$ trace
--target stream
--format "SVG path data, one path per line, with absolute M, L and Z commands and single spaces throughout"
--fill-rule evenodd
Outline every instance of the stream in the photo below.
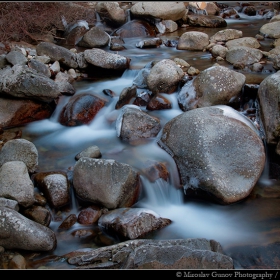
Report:
M 181 189 L 177 189 L 179 178 L 175 163 L 169 154 L 160 148 L 156 142 L 160 135 L 156 138 L 146 140 L 138 145 L 131 145 L 121 141 L 117 136 L 116 127 L 116 120 L 120 111 L 115 109 L 115 105 L 122 90 L 126 87 L 130 87 L 139 70 L 152 60 L 171 59 L 178 57 L 184 59 L 192 66 L 202 71 L 216 63 L 209 52 L 188 51 L 178 50 L 174 47 L 167 47 L 163 45 L 157 48 L 147 49 L 136 48 L 135 44 L 143 38 L 124 38 L 126 49 L 118 53 L 131 58 L 130 69 L 126 70 L 121 77 L 101 78 L 97 80 L 89 80 L 77 81 L 73 83 L 76 90 L 76 95 L 83 93 L 93 93 L 108 99 L 107 105 L 101 110 L 90 124 L 73 127 L 66 127 L 58 124 L 58 116 L 63 107 L 69 101 L 70 96 L 62 96 L 52 116 L 48 119 L 34 122 L 22 127 L 22 137 L 34 143 L 38 150 L 39 156 L 39 164 L 36 172 L 67 170 L 75 165 L 75 155 L 89 146 L 94 145 L 98 146 L 104 159 L 111 159 L 131 165 L 137 170 L 141 170 L 148 159 L 166 163 L 170 176 L 170 182 L 158 180 L 153 184 L 142 175 L 141 178 L 144 189 L 139 200 L 133 207 L 143 207 L 153 210 L 161 216 L 172 220 L 171 225 L 150 234 L 146 238 L 159 239 L 196 238 L 202 237 L 215 240 L 221 243 L 225 253 L 232 247 L 241 245 L 266 244 L 279 240 L 280 220 L 280 204 L 274 195 L 266 197 L 252 196 L 238 203 L 225 206 L 215 204 L 211 202 L 186 197 Z M 107 236 L 106 242 L 90 238 L 83 240 L 71 234 L 75 230 L 88 227 L 77 223 L 65 233 L 58 232 L 58 226 L 62 223 L 55 218 L 59 215 L 62 220 L 72 213 L 78 215 L 82 206 L 71 189 L 72 198 L 71 203 L 67 208 L 59 211 L 50 209 L 54 217 L 49 227 L 57 234 L 58 246 L 52 254 L 59 256 L 81 248 L 95 248 L 119 242 L 112 237 Z M 243 31 L 243 37 L 255 37 L 262 25 L 269 21 L 259 16 L 247 16 L 240 13 L 241 19 L 226 19 L 229 28 L 237 29 Z M 182 113 L 178 106 L 176 93 L 171 94 L 161 94 L 172 103 L 172 109 L 155 111 L 149 111 L 149 114 L 160 118 L 162 127 L 171 119 Z M 279 182 L 268 178 L 268 165 L 262 175 L 255 188 L 257 193 L 265 193 L 269 190 L 279 189 Z M 185 27 L 175 32 L 162 35 L 162 39 L 178 39 L 181 34 L 187 31 L 195 30 L 204 32 L 211 36 L 223 28 L 217 28 Z M 268 64 L 261 73 L 244 73 L 249 81 L 260 81 L 274 72 Z M 266 39 L 260 42 L 262 50 L 271 50 L 272 39 Z M 116 97 L 108 98 L 102 91 L 108 88 L 115 92 Z M 232 69 L 232 65 L 224 61 L 218 63 Z M 97 225 L 90 227 L 98 232 Z M 44 266 L 55 266 L 50 262 Z M 105 51 L 113 52 L 106 46 Z M 235 261 L 236 269 L 239 261 Z

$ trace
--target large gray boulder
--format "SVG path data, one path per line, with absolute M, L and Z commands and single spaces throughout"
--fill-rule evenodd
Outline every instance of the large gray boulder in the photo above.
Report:
M 268 144 L 276 145 L 279 142 L 280 132 L 279 128 L 280 124 L 280 114 L 278 105 L 279 101 L 280 91 L 280 71 L 279 71 L 265 78 L 260 84 L 258 91 L 258 95 L 260 106 L 260 110 L 262 121 L 264 128 L 266 136 L 266 140 Z
M 57 242 L 55 234 L 51 229 L 38 223 L 31 220 L 25 217 L 16 211 L 6 207 L 0 207 L 0 246 L 2 246 L 6 249 L 14 249 L 18 250 L 20 249 L 30 251 L 50 251 L 56 248 Z
M 172 93 L 176 91 L 179 84 L 184 75 L 184 73 L 182 69 L 172 60 L 168 59 L 163 59 L 155 64 L 151 69 L 150 72 L 147 77 L 147 85 L 150 90 L 155 94 L 160 93 Z
M 216 201 L 221 204 L 230 204 L 241 200 L 249 195 L 262 173 L 265 163 L 265 155 L 264 146 L 257 130 L 251 120 L 242 115 L 235 110 L 228 106 L 214 106 L 194 109 L 179 115 L 171 120 L 164 126 L 162 135 L 158 143 L 162 148 L 171 154 L 175 161 L 178 167 L 180 176 L 185 192 L 200 190 L 204 195 L 207 194 Z
M 40 42 L 36 47 L 36 49 L 37 55 L 42 56 L 49 56 L 52 62 L 57 61 L 63 65 L 64 65 L 70 68 L 77 68 L 78 64 L 76 58 L 76 54 L 64 47 L 56 45 L 56 44 L 48 42 Z
M 259 49 L 261 45 L 257 39 L 253 37 L 243 37 L 241 38 L 235 39 L 227 41 L 225 45 L 228 49 L 231 49 L 232 47 L 241 46 L 249 47 Z
M 82 157 L 75 164 L 73 172 L 73 186 L 78 197 L 79 197 L 83 200 L 101 205 L 109 209 L 112 209 L 132 206 L 138 199 L 140 191 L 140 181 L 139 174 L 127 164 L 121 163 L 114 160 L 94 159 L 95 158 Z
M 242 65 L 240 64 L 246 65 L 250 65 L 259 62 L 263 56 L 263 54 L 261 50 L 250 47 L 244 46 L 234 46 L 229 49 L 226 55 L 226 59 L 229 63 L 233 64 L 237 64 Z
M 54 100 L 58 99 L 61 94 L 59 90 L 58 85 L 51 79 L 45 75 L 41 73 L 39 73 L 35 70 L 26 66 L 19 65 L 17 64 L 11 68 L 7 67 L 0 71 L 0 93 L 2 92 L 8 95 L 19 98 L 23 98 L 34 99 L 45 102 L 50 102 Z
M 246 78 L 243 74 L 227 68 L 223 66 L 212 66 L 199 73 L 195 78 L 185 84 L 181 89 L 178 95 L 178 103 L 180 107 L 183 111 L 186 111 L 197 108 L 223 104 L 224 105 L 229 105 L 233 101 L 240 96 L 243 87 L 245 83 Z
M 280 21 L 274 21 L 265 24 L 260 28 L 259 32 L 266 37 L 274 39 L 280 38 Z
M 107 24 L 115 26 L 119 26 L 125 23 L 126 21 L 126 15 L 125 10 L 121 8 L 118 2 L 104 2 L 100 1 L 102 2 L 97 2 L 95 9 L 99 14 L 102 20 L 104 20 Z
M 160 5 L 158 5 L 154 2 L 136 2 L 131 8 L 131 14 L 136 17 L 143 17 L 141 18 L 152 17 L 157 18 L 165 20 L 171 20 L 176 21 L 183 18 L 185 16 L 186 12 L 186 8 L 184 4 L 184 2 L 160 2 Z
M 14 65 L 18 64 L 21 65 L 26 65 L 28 60 L 27 59 L 25 55 L 20 51 L 14 50 L 13 50 L 9 52 L 6 56 L 7 61 L 11 64 Z
M 151 138 L 157 136 L 161 128 L 160 120 L 158 118 L 151 116 L 147 113 L 141 110 L 138 106 L 134 105 L 125 105 L 122 109 L 116 121 L 116 128 L 118 137 L 125 141 L 131 142 L 143 139 Z
M 90 30 L 86 32 L 80 41 L 79 40 L 78 46 L 89 48 L 100 48 L 104 47 L 108 45 L 110 41 L 110 37 L 101 27 L 95 26 L 90 29 Z
M 198 31 L 187 31 L 181 35 L 178 41 L 177 49 L 182 50 L 192 50 L 203 51 L 209 44 L 209 37 L 206 33 Z
M 88 63 L 93 65 L 99 67 L 107 69 L 122 70 L 129 68 L 130 60 L 130 58 L 125 57 L 118 54 L 107 52 L 101 49 L 95 48 L 91 48 L 93 49 L 88 49 L 84 51 L 84 57 L 87 62 Z
M 13 199 L 18 202 L 20 206 L 27 207 L 31 206 L 35 203 L 34 192 L 34 185 L 30 179 L 28 171 L 26 166 L 24 162 L 20 161 L 11 161 L 7 162 L 0 167 L 0 197 L 4 197 L 8 198 Z

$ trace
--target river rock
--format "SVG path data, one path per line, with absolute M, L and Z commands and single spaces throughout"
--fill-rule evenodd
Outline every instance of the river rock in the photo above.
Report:
M 25 217 L 16 211 L 5 207 L 0 207 L 0 246 L 2 246 L 6 249 L 12 249 L 32 251 L 50 251 L 56 248 L 57 242 L 55 234 L 51 229 L 29 219 Z
M 98 226 L 107 232 L 112 232 L 117 235 L 122 239 L 134 239 L 144 237 L 148 233 L 162 228 L 169 225 L 172 221 L 169 219 L 160 217 L 157 213 L 151 210 L 143 208 L 120 208 L 109 211 L 101 216 L 98 221 Z
M 155 64 L 151 69 L 147 77 L 147 85 L 149 90 L 151 90 L 154 94 L 161 93 L 172 93 L 176 91 L 179 84 L 184 75 L 184 73 L 182 69 L 172 60 L 168 59 L 163 59 Z
M 126 21 L 126 16 L 125 12 L 120 6 L 118 2 L 97 2 L 96 7 L 95 5 L 96 12 L 100 14 L 100 18 L 106 22 L 109 25 L 117 26 L 117 27 L 125 23 Z
M 136 85 L 138 89 L 139 88 L 147 88 L 147 78 L 149 74 L 151 69 L 154 65 L 154 63 L 152 62 L 148 62 L 143 68 L 139 70 L 137 74 L 134 78 L 133 81 L 133 85 Z
M 280 15 L 278 14 L 279 15 L 275 15 L 270 19 L 269 23 L 270 22 L 280 21 Z
M 64 33 L 65 41 L 66 46 L 67 45 L 70 46 L 74 46 L 79 44 L 79 43 L 82 39 L 85 34 L 88 30 L 89 29 L 88 25 L 84 26 L 80 25 L 77 25 L 72 29 L 68 31 L 67 29 Z
M 149 138 L 157 136 L 161 128 L 160 122 L 158 118 L 151 116 L 147 113 L 141 110 L 138 106 L 134 105 L 127 105 L 122 108 L 122 110 L 117 119 L 116 124 L 117 135 L 124 141 L 133 142 L 137 141 L 137 140 Z
M 163 31 L 159 33 L 171 33 L 177 30 L 178 30 L 178 25 L 175 21 L 171 20 L 163 20 L 158 24 L 156 24 L 156 25 L 159 30 L 163 29 Z M 160 29 L 159 27 L 160 24 Z
M 196 50 L 200 51 L 204 50 L 209 43 L 209 36 L 205 33 L 197 31 L 187 31 L 181 35 L 178 41 L 177 49 L 180 50 Z
M 50 70 L 47 65 L 43 63 L 36 59 L 32 59 L 28 62 L 28 66 L 33 69 L 40 73 L 44 74 L 45 75 L 50 78 L 51 77 L 51 73 Z
M 47 199 L 50 206 L 57 209 L 62 207 L 70 203 L 70 187 L 68 179 L 66 173 L 62 172 L 57 172 L 53 171 L 51 172 L 42 172 L 38 173 L 33 177 L 34 183 L 34 185 L 40 189 L 44 194 L 44 195 Z
M 110 37 L 101 27 L 95 26 L 85 33 L 81 40 L 79 41 L 78 46 L 89 48 L 100 48 L 104 47 L 108 45 L 110 40 Z
M 0 169 L 0 197 L 4 197 L 16 200 L 19 204 L 24 207 L 28 207 L 33 205 L 35 201 L 34 194 L 34 185 L 30 179 L 28 171 L 26 166 L 24 162 L 20 161 L 11 161 L 3 164 Z
M 57 61 L 62 64 L 70 68 L 72 68 L 76 69 L 78 66 L 78 64 L 76 60 L 76 54 L 64 47 L 56 45 L 56 44 L 48 42 L 40 42 L 36 47 L 36 49 L 37 55 L 42 56 L 44 55 L 50 57 L 51 61 L 53 62 Z
M 119 96 L 119 98 L 115 106 L 116 111 L 117 110 L 123 107 L 124 105 L 129 104 L 131 99 L 136 97 L 137 89 L 135 85 L 134 85 L 130 87 L 125 87 L 121 92 Z
M 6 55 L 6 59 L 10 64 L 15 65 L 17 64 L 22 65 L 26 65 L 28 60 L 27 59 L 25 55 L 20 51 L 13 50 L 11 51 Z
M 218 44 L 216 45 L 215 45 L 211 48 L 209 50 L 213 57 L 215 58 L 220 57 L 224 59 L 226 56 L 226 54 L 228 50 L 228 48 Z
M 26 259 L 21 255 L 19 254 L 15 254 L 11 259 L 9 262 L 8 267 L 8 269 L 22 269 L 20 270 L 26 269 L 27 265 Z
M 84 52 L 81 52 L 76 54 L 76 59 L 78 64 L 78 68 L 83 69 L 84 69 L 88 67 L 88 64 L 85 58 L 84 57 Z
M 189 2 L 189 6 L 192 3 L 196 4 L 195 5 L 200 7 L 200 9 L 202 9 L 206 11 L 207 15 L 219 15 L 220 10 L 221 10 L 217 5 L 215 2 Z
M 259 62 L 263 55 L 262 51 L 254 48 L 243 46 L 234 46 L 236 47 L 231 47 L 228 51 L 226 55 L 226 59 L 229 63 L 233 64 L 237 64 L 250 65 Z
M 17 127 L 22 126 L 29 123 L 40 120 L 47 119 L 51 116 L 54 111 L 55 107 L 53 103 L 42 102 L 35 100 L 22 99 L 2 98 L 0 96 L 0 127 L 5 128 Z
M 220 28 L 228 26 L 226 20 L 218 16 L 212 15 L 204 15 L 192 14 L 188 14 L 186 23 L 191 26 L 196 26 L 212 28 Z
M 114 160 L 96 159 L 86 157 L 82 157 L 75 164 L 73 172 L 73 186 L 78 197 L 85 201 L 91 202 L 105 207 L 111 210 L 117 208 L 132 206 L 138 199 L 140 191 L 140 181 L 139 174 L 127 164 L 121 163 Z
M 272 55 L 271 57 L 271 60 L 273 64 L 273 69 L 274 67 L 277 71 L 280 70 L 280 54 L 276 55 Z
M 33 205 L 27 209 L 24 210 L 23 213 L 24 216 L 34 221 L 47 227 L 50 225 L 52 218 L 51 212 L 46 208 L 39 205 Z
M 59 121 L 62 125 L 69 126 L 77 126 L 90 123 L 99 111 L 105 106 L 106 102 L 105 100 L 98 97 L 92 94 L 83 93 L 81 94 L 75 95 L 71 97 L 67 104 L 63 107 L 59 116 Z
M 81 210 L 78 215 L 77 220 L 78 223 L 84 225 L 92 225 L 97 223 L 100 217 L 107 209 L 105 210 L 95 205 L 92 205 L 88 207 Z
M 77 216 L 75 214 L 71 214 L 67 216 L 62 222 L 59 226 L 59 230 L 69 230 L 77 221 Z
M 261 35 L 262 35 L 269 38 L 276 39 L 280 37 L 280 21 L 273 21 L 275 22 L 270 22 L 265 24 L 261 27 L 259 31 Z
M 257 130 L 250 120 L 233 109 L 228 106 L 213 106 L 209 107 L 194 109 L 179 115 L 171 120 L 164 126 L 162 136 L 158 142 L 159 146 L 168 152 L 174 159 L 178 167 L 183 186 L 186 194 L 189 189 L 194 192 L 201 190 L 209 195 L 217 202 L 223 204 L 230 204 L 241 200 L 248 196 L 254 187 L 261 175 L 265 164 L 265 155 L 264 146 Z
M 171 109 L 172 107 L 172 105 L 170 101 L 165 97 L 163 95 L 157 94 L 157 95 L 151 98 L 148 103 L 146 107 L 147 110 L 152 111 L 156 110 Z
M 123 39 L 123 38 L 140 37 L 156 37 L 156 31 L 154 26 L 148 22 L 147 21 L 134 19 L 124 24 L 119 28 L 112 33 L 111 36 L 117 36 Z
M 154 48 L 158 47 L 162 44 L 162 40 L 159 38 L 148 38 L 150 39 L 145 39 L 140 41 L 136 43 L 136 47 L 139 48 Z
M 98 146 L 92 145 L 94 146 L 91 146 L 82 151 L 75 156 L 75 160 L 79 160 L 82 157 L 99 158 L 101 158 L 101 155 L 102 157 L 100 150 Z
M 224 254 L 221 245 L 217 241 L 204 239 L 204 238 L 193 239 L 188 239 L 157 240 L 145 239 L 140 239 L 122 242 L 118 244 L 96 249 L 92 249 L 85 252 L 77 252 L 77 254 L 68 258 L 68 264 L 75 265 L 77 269 L 103 268 L 112 269 L 199 269 L 233 269 L 233 260 Z
M 0 92 L 3 92 L 8 95 L 19 98 L 23 98 L 34 99 L 48 103 L 54 100 L 58 99 L 61 94 L 57 85 L 54 81 L 45 75 L 41 73 L 39 73 L 35 70 L 26 66 L 19 65 L 17 64 L 11 68 L 7 67 L 0 71 Z
M 180 107 L 183 111 L 186 111 L 197 108 L 223 104 L 227 105 L 235 99 L 239 97 L 241 93 L 243 87 L 245 83 L 246 77 L 241 73 L 231 70 L 226 67 L 222 66 L 212 66 L 199 73 L 196 77 L 185 84 L 181 89 L 178 95 L 178 103 Z
M 245 37 L 241 38 L 230 40 L 225 43 L 225 46 L 229 49 L 233 48 L 231 47 L 243 46 L 252 48 L 259 49 L 261 45 L 257 39 L 253 37 Z
M 143 18 L 152 17 L 161 19 L 166 20 L 170 20 L 177 21 L 181 19 L 185 16 L 186 12 L 186 8 L 183 2 L 161 2 L 160 5 L 155 5 L 155 3 L 153 2 L 136 2 L 131 8 L 131 14 L 136 17 L 139 18 Z
M 279 143 L 280 131 L 279 132 L 280 119 L 280 115 L 278 105 L 278 100 L 280 92 L 280 71 L 268 76 L 261 82 L 258 90 L 258 94 L 260 105 L 260 113 L 262 120 L 265 132 L 266 138 L 267 143 L 275 145 Z
M 88 49 L 84 51 L 84 57 L 87 62 L 92 65 L 107 69 L 124 70 L 128 68 L 129 68 L 130 60 L 132 59 L 116 54 L 107 52 L 101 49 L 95 48 L 91 48 L 93 49 Z
M 21 129 L 14 129 L 4 130 L 0 128 L 0 150 L 1 150 L 4 144 L 8 141 L 14 139 L 18 139 L 22 138 L 22 133 Z
M 243 35 L 242 31 L 234 29 L 224 29 L 226 30 L 221 30 L 216 33 L 210 37 L 210 41 L 211 43 L 214 42 L 214 43 L 219 42 L 226 42 L 230 40 L 241 38 Z
M 0 167 L 5 163 L 11 161 L 21 161 L 25 163 L 28 169 L 28 172 L 33 173 L 36 169 L 38 165 L 38 152 L 36 146 L 31 142 L 25 139 L 14 139 L 7 141 L 2 148 L 0 152 Z

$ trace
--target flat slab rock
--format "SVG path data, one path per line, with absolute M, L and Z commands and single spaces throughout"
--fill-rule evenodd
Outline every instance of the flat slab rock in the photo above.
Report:
M 189 269 L 233 269 L 233 261 L 231 257 L 224 255 L 220 243 L 214 240 L 208 240 L 201 237 L 196 239 L 185 239 L 163 240 L 140 239 L 131 241 L 126 241 L 118 244 L 90 250 L 83 253 L 78 251 L 72 252 L 67 261 L 70 265 L 76 265 L 76 269 Z
M 148 233 L 152 231 L 157 230 L 169 225 L 172 221 L 169 219 L 160 217 L 157 213 L 148 209 L 142 208 L 119 208 L 108 212 L 102 215 L 98 221 L 98 225 L 106 231 L 110 231 L 115 233 L 122 238 L 122 240 L 141 238 Z

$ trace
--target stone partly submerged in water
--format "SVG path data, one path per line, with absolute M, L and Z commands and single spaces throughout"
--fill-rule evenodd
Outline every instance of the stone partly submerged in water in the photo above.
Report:
M 230 107 L 225 106 L 214 106 L 194 109 L 186 112 L 176 117 L 170 121 L 164 126 L 162 135 L 158 143 L 162 148 L 169 152 L 174 159 L 178 167 L 181 179 L 186 193 L 190 192 L 207 194 L 216 201 L 222 204 L 228 204 L 236 202 L 243 199 L 249 195 L 262 173 L 265 163 L 265 155 L 264 146 L 257 130 L 249 119 L 236 111 Z
M 55 234 L 51 229 L 38 223 L 31 220 L 25 217 L 16 211 L 5 207 L 0 207 L 0 245 L 7 249 L 21 249 L 31 251 L 50 251 L 56 248 L 57 242 Z

